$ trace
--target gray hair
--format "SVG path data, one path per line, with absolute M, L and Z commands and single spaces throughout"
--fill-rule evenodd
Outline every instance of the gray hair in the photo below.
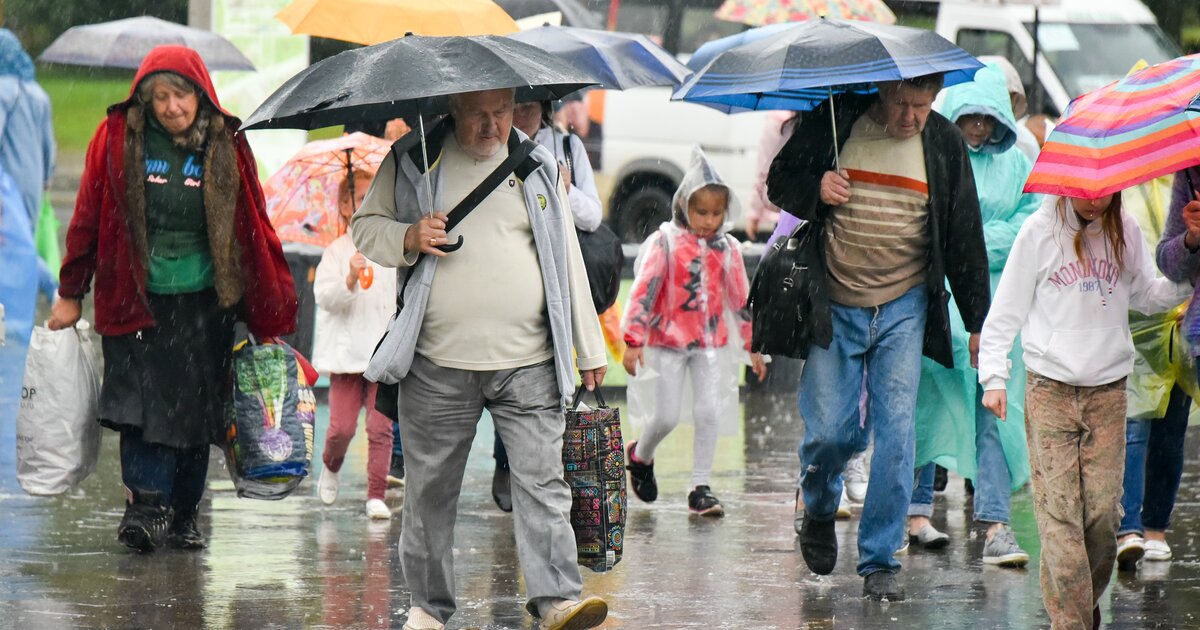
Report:
M 195 151 L 203 148 L 207 140 L 208 131 L 211 124 L 211 117 L 222 115 L 209 102 L 204 93 L 197 85 L 182 75 L 168 71 L 161 71 L 150 74 L 141 81 L 136 92 L 138 101 L 144 106 L 149 106 L 149 112 L 153 113 L 152 103 L 154 90 L 161 81 L 173 89 L 198 95 L 198 109 L 192 125 L 188 132 L 182 136 L 171 138 L 177 146 L 185 149 Z
M 459 111 L 462 96 L 476 92 L 464 92 L 462 93 L 454 93 L 447 96 L 450 115 L 455 116 Z M 510 92 L 515 102 L 515 96 L 516 88 L 497 88 L 500 89 L 506 89 Z M 493 90 L 481 90 L 478 92 L 489 91 L 495 91 Z

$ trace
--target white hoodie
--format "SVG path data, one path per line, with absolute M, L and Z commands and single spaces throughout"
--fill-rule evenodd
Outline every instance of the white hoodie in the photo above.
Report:
M 1074 238 L 1081 222 L 1068 205 L 1066 223 L 1057 209 L 1059 196 L 1047 196 L 1040 209 L 1025 221 L 1016 238 L 983 327 L 979 355 L 979 381 L 986 390 L 1002 390 L 1010 377 L 1007 356 L 1017 333 L 1021 333 L 1025 364 L 1029 371 L 1073 386 L 1097 386 L 1113 382 L 1131 373 L 1135 354 L 1128 323 L 1128 310 L 1152 314 L 1173 308 L 1191 295 L 1192 287 L 1156 277 L 1154 264 L 1135 220 L 1123 214 L 1125 247 L 1124 270 L 1118 273 L 1114 254 L 1103 237 L 1099 219 L 1086 226 L 1082 261 L 1075 255 Z
M 313 359 L 313 366 L 322 373 L 359 374 L 363 373 L 395 310 L 397 286 L 395 269 L 386 268 L 368 260 L 367 264 L 373 269 L 373 278 L 369 288 L 363 289 L 360 282 L 351 290 L 346 283 L 350 259 L 356 251 L 349 231 L 328 244 L 316 269 L 313 290 L 317 307 Z

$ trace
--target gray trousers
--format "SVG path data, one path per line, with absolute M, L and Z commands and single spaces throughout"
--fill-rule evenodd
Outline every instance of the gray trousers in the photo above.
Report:
M 578 599 L 582 588 L 574 535 L 569 519 L 572 495 L 563 475 L 562 446 L 565 423 L 553 361 L 502 371 L 470 371 L 440 367 L 417 354 L 409 373 L 400 383 L 400 434 L 405 447 L 406 485 L 399 553 L 404 576 L 411 595 L 411 605 L 425 610 L 444 624 L 456 610 L 452 551 L 457 508 L 467 458 L 483 409 L 488 409 L 509 452 L 515 537 L 527 591 L 527 609 L 536 617 L 540 600 Z

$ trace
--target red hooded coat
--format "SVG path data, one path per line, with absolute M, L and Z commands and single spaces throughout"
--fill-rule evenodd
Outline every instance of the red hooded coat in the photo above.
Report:
M 142 79 L 155 72 L 168 71 L 184 76 L 201 88 L 205 96 L 227 119 L 233 134 L 240 184 L 238 189 L 234 224 L 239 246 L 244 289 L 238 315 L 258 337 L 285 335 L 294 331 L 298 303 L 292 278 L 278 239 L 266 213 L 255 160 L 243 134 L 235 132 L 241 121 L 221 108 L 206 68 L 197 52 L 182 46 L 159 46 L 145 57 L 133 81 L 129 99 L 110 107 L 88 147 L 83 175 L 66 241 L 66 254 L 60 273 L 60 295 L 67 298 L 83 298 L 95 276 L 95 329 L 102 335 L 115 336 L 128 334 L 156 325 L 146 301 L 146 269 L 135 251 L 126 215 L 125 146 L 126 112 Z

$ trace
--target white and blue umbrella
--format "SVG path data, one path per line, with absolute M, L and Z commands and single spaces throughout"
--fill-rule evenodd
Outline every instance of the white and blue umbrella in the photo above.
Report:
M 600 88 L 621 90 L 645 86 L 679 86 L 691 72 L 669 53 L 643 35 L 637 34 L 548 25 L 512 34 L 508 37 L 534 46 L 551 53 L 595 77 L 600 83 Z

